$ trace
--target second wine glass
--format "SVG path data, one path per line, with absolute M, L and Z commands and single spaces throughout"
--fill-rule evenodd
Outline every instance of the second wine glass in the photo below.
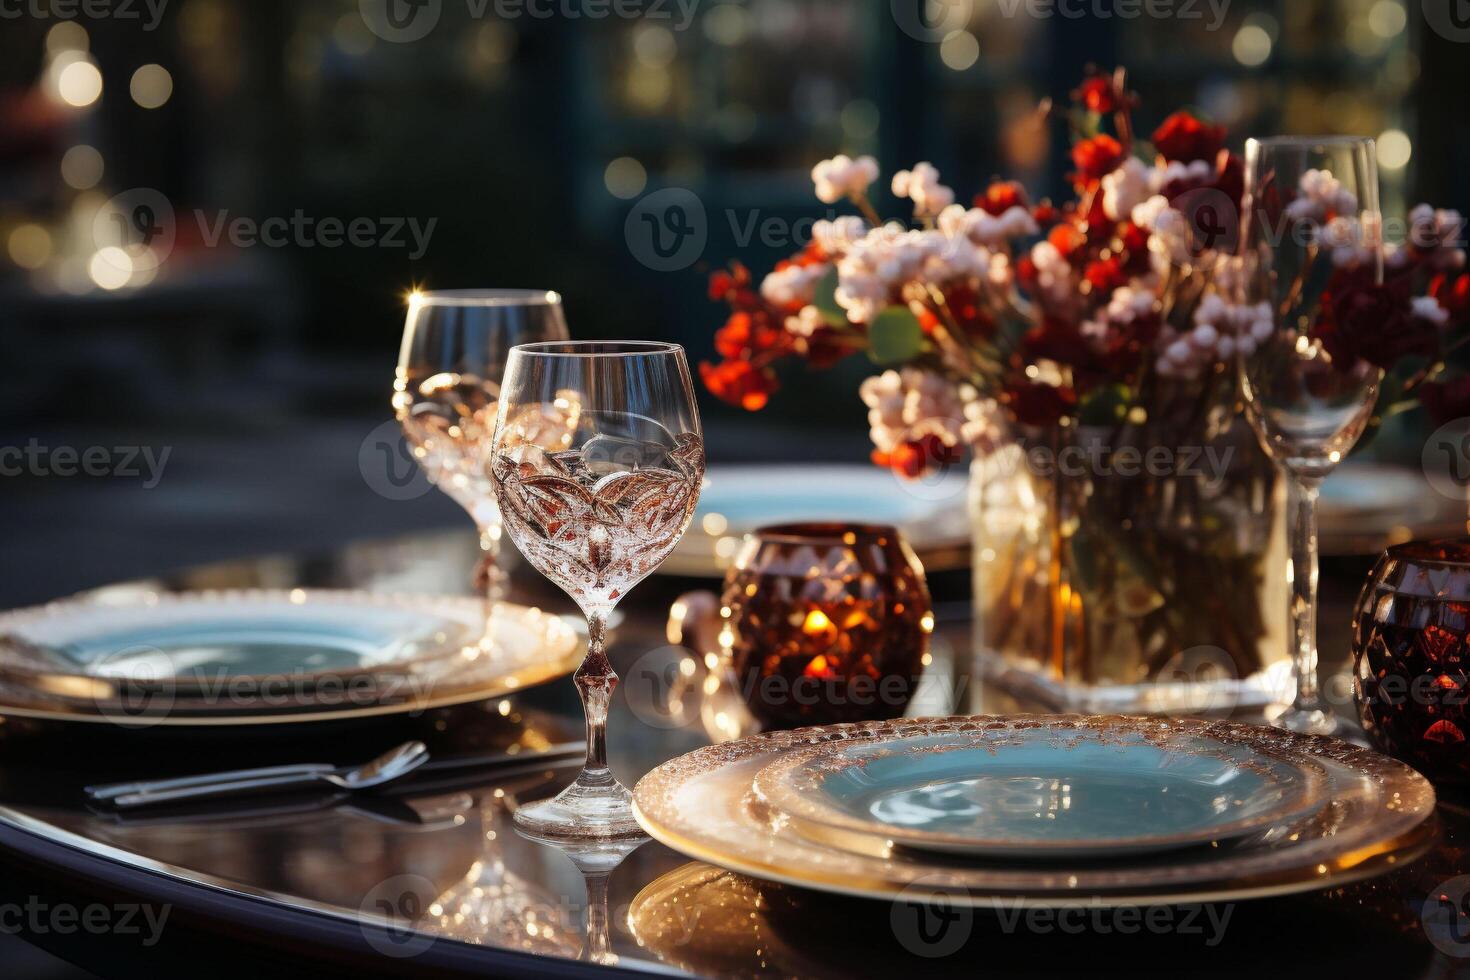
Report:
M 1291 553 L 1290 646 L 1296 685 L 1294 699 L 1271 720 L 1282 728 L 1324 734 L 1334 731 L 1337 723 L 1318 691 L 1316 636 L 1318 559 L 1316 506 L 1320 484 L 1358 441 L 1369 422 L 1384 371 L 1355 353 L 1348 334 L 1364 323 L 1374 328 L 1373 307 L 1383 301 L 1383 261 L 1375 147 L 1371 138 L 1284 137 L 1248 142 L 1244 210 L 1242 302 L 1254 307 L 1244 318 L 1252 327 L 1237 339 L 1241 386 L 1247 418 L 1268 456 L 1281 468 L 1288 482 Z
M 559 294 L 547 290 L 488 289 L 470 290 L 416 291 L 410 297 L 394 385 L 393 408 L 414 456 L 431 482 L 468 512 L 478 528 L 483 557 L 476 577 L 483 579 L 490 602 L 499 598 L 505 582 L 497 564 L 502 522 L 491 482 L 489 449 L 500 395 L 500 384 L 511 349 L 517 344 L 567 339 L 568 333 Z
M 573 342 L 520 345 L 512 351 L 503 383 L 492 450 L 495 486 L 506 530 L 527 561 L 577 602 L 588 621 L 589 650 L 574 678 L 587 715 L 587 759 L 577 779 L 557 797 L 518 809 L 514 819 L 529 833 L 547 839 L 625 837 L 639 834 L 628 791 L 614 778 L 608 766 L 606 726 L 609 703 L 618 679 L 605 651 L 606 620 L 627 592 L 662 563 L 689 527 L 705 472 L 704 449 L 691 376 L 681 346 L 648 342 Z

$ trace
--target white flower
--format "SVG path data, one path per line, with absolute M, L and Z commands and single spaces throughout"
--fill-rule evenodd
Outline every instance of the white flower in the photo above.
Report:
M 1162 352 L 1155 366 L 1161 376 L 1186 379 L 1196 378 L 1216 362 L 1232 357 L 1238 352 L 1249 354 L 1273 333 L 1274 325 L 1271 305 L 1267 302 L 1242 305 L 1232 304 L 1217 293 L 1211 293 L 1202 298 L 1195 310 L 1193 328 L 1182 335 L 1168 327 L 1161 333 L 1159 341 Z
M 946 235 L 952 237 L 963 236 L 978 244 L 993 247 L 1001 246 L 1013 239 L 1037 234 L 1040 230 L 1028 209 L 1015 205 L 996 217 L 979 208 L 967 209 L 957 204 L 951 204 L 940 211 L 937 217 L 937 226 Z
M 837 256 L 843 253 L 855 242 L 864 236 L 868 230 L 867 223 L 855 215 L 848 215 L 829 220 L 819 220 L 814 223 L 812 230 L 812 236 L 824 253 L 830 256 Z
M 1434 296 L 1421 296 L 1413 298 L 1412 303 L 1413 314 L 1438 326 L 1443 326 L 1449 321 L 1449 315 Z
M 928 162 L 919 162 L 910 170 L 900 170 L 892 177 L 891 190 L 895 196 L 913 201 L 915 216 L 920 218 L 937 216 L 942 210 L 954 202 L 953 190 L 939 183 L 939 171 Z
M 1286 216 L 1293 221 L 1305 221 L 1320 223 L 1326 221 L 1329 212 L 1335 216 L 1356 214 L 1358 207 L 1357 199 L 1327 170 L 1310 169 L 1301 176 L 1299 183 L 1300 196 L 1288 204 L 1285 210 Z
M 863 195 L 880 173 L 876 162 L 872 156 L 861 156 L 855 160 L 840 154 L 832 158 L 821 161 L 812 170 L 811 174 L 817 198 L 825 204 L 832 204 L 846 197 Z
M 1114 290 L 1106 306 L 1099 310 L 1095 318 L 1081 323 L 1080 330 L 1084 335 L 1100 343 L 1105 341 L 1114 327 L 1130 325 L 1140 318 L 1151 315 L 1156 311 L 1157 301 L 1155 294 L 1148 289 L 1125 285 Z
M 1365 244 L 1363 228 L 1357 217 L 1341 215 L 1334 217 L 1325 227 L 1318 229 L 1317 238 L 1319 244 L 1331 251 L 1334 264 L 1342 268 L 1355 268 L 1370 260 L 1374 251 Z
M 1076 277 L 1073 269 L 1054 244 L 1046 240 L 1034 244 L 1030 254 L 1037 273 L 1037 284 L 1042 294 L 1055 305 L 1063 306 L 1074 302 L 1076 297 Z
M 817 284 L 827 273 L 831 267 L 825 263 L 806 266 L 793 265 L 770 273 L 763 279 L 760 289 L 762 297 L 775 306 L 782 307 L 810 302 Z
M 1153 168 L 1149 174 L 1149 188 L 1154 194 L 1158 194 L 1171 184 L 1182 183 L 1187 185 L 1207 182 L 1215 171 L 1212 164 L 1202 159 L 1190 162 L 1171 161 L 1164 165 Z
M 1428 266 L 1437 271 L 1451 271 L 1461 269 L 1465 264 L 1465 252 L 1462 247 L 1465 221 L 1457 210 L 1436 210 L 1426 204 L 1420 204 L 1410 212 L 1409 243 L 1423 255 Z
M 894 222 L 872 230 L 851 245 L 837 264 L 838 284 L 835 294 L 836 301 L 846 309 L 849 320 L 855 323 L 867 323 L 887 305 L 897 289 L 920 274 L 930 258 L 939 255 L 946 246 L 946 238 L 941 233 L 907 230 Z
M 937 434 L 948 445 L 956 445 L 962 437 L 965 414 L 957 387 L 941 376 L 907 367 L 899 371 L 891 370 L 865 380 L 860 387 L 860 396 L 869 409 L 870 435 L 879 452 L 891 452 L 902 443 L 916 440 L 926 435 Z
M 1134 208 L 1131 215 L 1133 223 L 1152 233 L 1149 240 L 1149 249 L 1160 262 L 1178 265 L 1191 264 L 1192 258 L 1189 248 L 1190 233 L 1188 220 L 1182 213 L 1172 208 L 1166 198 L 1161 195 L 1156 195 Z
M 784 323 L 785 329 L 791 334 L 805 338 L 809 338 L 827 325 L 825 320 L 820 311 L 814 305 L 808 305 L 803 307 L 797 315 L 787 317 Z
M 1103 191 L 1103 210 L 1111 220 L 1120 221 L 1151 196 L 1151 185 L 1149 168 L 1135 157 L 1129 157 L 1118 169 L 1102 178 L 1101 184 Z
M 942 283 L 957 279 L 965 279 L 977 276 L 989 269 L 991 255 L 988 250 L 978 247 L 966 237 L 947 237 L 938 232 L 933 232 L 940 243 L 929 255 L 924 266 L 924 275 L 927 280 L 934 283 Z
M 976 389 L 968 385 L 960 387 L 960 395 L 963 402 L 964 421 L 961 427 L 960 436 L 963 442 L 968 445 L 978 458 L 987 455 L 1005 443 L 1005 433 L 1001 423 L 1003 416 L 1000 406 L 994 399 L 980 397 Z

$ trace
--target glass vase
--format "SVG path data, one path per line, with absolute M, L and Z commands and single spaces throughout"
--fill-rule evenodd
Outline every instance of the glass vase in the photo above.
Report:
M 1082 424 L 1021 431 L 973 464 L 969 505 L 973 536 L 974 646 L 978 692 L 970 700 L 976 710 L 1001 713 L 1021 710 L 1222 715 L 1265 707 L 1291 686 L 1286 639 L 1288 599 L 1284 487 L 1242 422 L 1222 407 L 1189 417 L 1182 406 L 1159 406 L 1151 419 L 1136 412 L 1112 425 Z

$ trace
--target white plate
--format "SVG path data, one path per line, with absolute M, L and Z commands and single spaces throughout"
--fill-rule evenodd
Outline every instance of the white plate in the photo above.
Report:
M 493 697 L 573 671 L 582 656 L 583 644 L 575 627 L 558 616 L 511 603 L 495 606 L 487 636 L 483 600 L 325 590 L 237 590 L 193 593 L 142 593 L 116 602 L 76 599 L 0 614 L 0 633 L 17 639 L 0 650 L 0 715 L 144 725 L 252 724 L 326 720 L 420 710 Z
M 997 733 L 967 730 L 901 736 L 868 742 L 833 742 L 788 755 L 762 770 L 754 780 L 755 793 L 801 828 L 808 823 L 835 829 L 867 834 L 910 847 L 975 856 L 1044 859 L 1083 858 L 1100 860 L 1224 841 L 1304 817 L 1325 803 L 1326 780 L 1321 768 L 1267 752 L 1254 740 L 1233 739 L 1228 730 L 1160 732 L 1153 726 L 1079 730 L 1072 720 Z

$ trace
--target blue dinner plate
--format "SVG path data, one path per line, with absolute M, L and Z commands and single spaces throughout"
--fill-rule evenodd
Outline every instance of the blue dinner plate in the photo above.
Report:
M 1070 725 L 1016 730 L 922 734 L 864 743 L 835 742 L 782 758 L 763 769 L 754 780 L 755 792 L 806 834 L 826 831 L 872 835 L 903 846 L 978 856 L 1100 858 L 1178 848 L 1235 838 L 1304 816 L 1324 804 L 1325 776 L 1297 759 L 1274 756 L 1257 745 L 1219 735 L 1133 726 L 1119 718 L 1114 727 L 1082 729 Z

